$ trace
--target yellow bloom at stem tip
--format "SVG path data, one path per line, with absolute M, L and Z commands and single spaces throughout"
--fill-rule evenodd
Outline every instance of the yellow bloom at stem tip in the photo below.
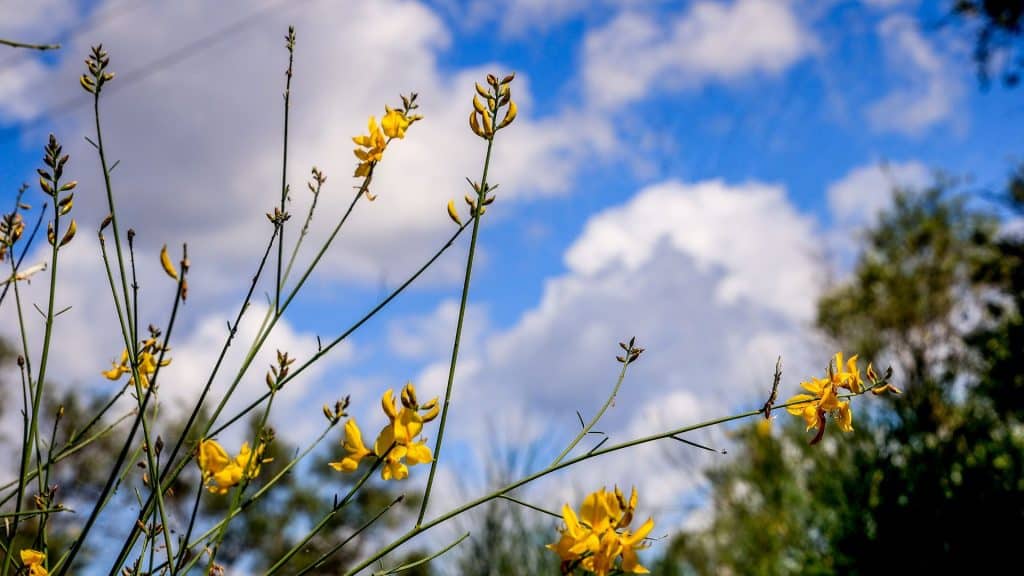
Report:
M 404 139 L 405 134 L 410 125 L 423 118 L 418 114 L 409 114 L 419 106 L 415 103 L 415 94 L 410 97 L 402 96 L 403 106 L 401 110 L 385 106 L 385 113 L 378 125 L 375 115 L 369 118 L 367 135 L 353 136 L 352 140 L 357 145 L 353 152 L 360 162 L 354 173 L 354 177 L 365 177 L 369 175 L 372 168 L 382 160 L 384 152 L 391 139 Z
M 171 358 L 165 358 L 161 361 L 158 360 L 160 353 L 164 351 L 165 347 L 159 343 L 155 337 L 151 337 L 141 343 L 138 354 L 137 367 L 140 380 L 139 384 L 144 389 L 149 387 L 150 381 L 156 373 L 158 366 L 163 367 L 171 363 Z M 132 373 L 128 350 L 123 350 L 117 362 L 112 362 L 109 370 L 100 373 L 109 380 L 115 381 L 120 379 L 122 375 Z M 129 385 L 135 385 L 134 375 L 129 380 Z
M 389 421 L 376 438 L 372 451 L 365 446 L 361 431 L 353 417 L 345 423 L 345 438 L 342 444 L 346 454 L 341 461 L 328 463 L 333 469 L 343 472 L 351 472 L 357 469 L 361 460 L 371 455 L 382 460 L 381 475 L 384 480 L 400 480 L 408 477 L 408 466 L 431 462 L 432 454 L 424 439 L 419 436 L 424 424 L 436 418 L 439 412 L 437 397 L 422 405 L 418 403 L 414 386 L 408 382 L 401 392 L 401 409 L 396 405 L 394 390 L 389 388 L 382 396 L 381 406 Z
M 797 394 L 787 401 L 787 411 L 796 416 L 803 418 L 807 426 L 807 430 L 817 429 L 818 431 L 811 443 L 817 443 L 823 437 L 827 416 L 832 416 L 840 430 L 847 432 L 853 431 L 851 406 L 849 400 L 839 399 L 840 388 L 859 395 L 863 390 L 863 382 L 857 363 L 857 355 L 852 356 L 844 362 L 844 355 L 838 351 L 834 357 L 834 365 L 830 364 L 825 378 L 814 378 L 800 384 L 808 393 Z M 873 373 L 869 366 L 869 374 Z
M 20 558 L 22 562 L 28 570 L 28 576 L 48 576 L 48 571 L 45 567 L 46 557 L 46 553 L 31 549 L 22 549 L 20 552 Z
M 637 551 L 646 547 L 644 540 L 654 527 L 654 520 L 649 518 L 633 533 L 629 529 L 638 498 L 634 487 L 629 499 L 616 487 L 614 492 L 608 492 L 605 488 L 590 494 L 583 500 L 579 517 L 568 504 L 563 505 L 562 514 L 565 524 L 558 542 L 548 545 L 562 560 L 563 572 L 577 565 L 599 576 L 604 576 L 619 571 L 627 573 L 646 574 L 650 571 L 639 563 Z
M 216 494 L 225 494 L 233 487 L 239 484 L 245 478 L 253 479 L 259 475 L 261 465 L 272 460 L 263 458 L 264 445 L 260 444 L 254 452 L 250 448 L 248 442 L 243 444 L 238 455 L 233 460 L 216 440 L 205 439 L 199 445 L 197 461 L 202 473 L 204 483 L 209 491 Z

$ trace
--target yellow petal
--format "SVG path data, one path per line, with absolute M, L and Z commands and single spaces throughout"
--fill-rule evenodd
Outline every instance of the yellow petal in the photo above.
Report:
M 450 219 L 458 225 L 461 226 L 462 224 L 461 220 L 459 216 L 453 200 L 449 200 L 447 207 L 447 211 Z
M 161 250 L 160 257 L 160 261 L 165 273 L 173 279 L 178 281 L 178 274 L 168 254 L 166 243 Z

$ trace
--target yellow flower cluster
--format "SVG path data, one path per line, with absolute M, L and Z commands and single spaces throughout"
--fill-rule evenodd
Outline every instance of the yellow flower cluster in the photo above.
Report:
M 225 494 L 233 487 L 237 485 L 245 478 L 253 479 L 259 475 L 262 464 L 272 460 L 263 458 L 264 445 L 260 444 L 254 452 L 250 448 L 248 442 L 242 444 L 239 454 L 232 459 L 220 444 L 214 440 L 206 439 L 200 443 L 198 454 L 198 464 L 201 470 L 204 482 L 211 493 L 220 494 Z
M 384 151 L 391 140 L 396 138 L 403 139 L 407 128 L 414 122 L 421 119 L 421 115 L 409 115 L 406 110 L 397 110 L 385 105 L 386 112 L 378 126 L 376 116 L 371 116 L 368 122 L 368 134 L 352 137 L 353 141 L 357 146 L 354 150 L 355 156 L 359 159 L 360 163 L 354 173 L 354 177 L 364 177 L 368 176 L 372 167 L 382 159 Z M 402 99 L 407 103 L 412 100 Z
M 477 92 L 473 99 L 473 110 L 470 114 L 469 119 L 470 126 L 473 132 L 480 137 L 489 140 L 493 139 L 495 132 L 506 127 L 514 121 L 518 112 L 517 104 L 511 98 L 511 90 L 510 85 L 514 78 L 514 74 L 510 74 L 499 81 L 494 74 L 489 74 L 487 78 L 488 88 L 476 83 L 475 87 Z M 499 123 L 498 116 L 502 109 L 506 110 L 503 118 Z
M 811 394 L 798 394 L 788 399 L 787 404 L 798 403 L 786 408 L 790 413 L 803 418 L 807 425 L 807 430 L 818 429 L 818 433 L 811 443 L 816 443 L 823 437 L 826 420 L 826 416 L 832 414 L 841 431 L 848 432 L 853 431 L 852 420 L 852 413 L 849 400 L 840 400 L 838 395 L 841 388 L 856 394 L 863 392 L 863 382 L 857 363 L 857 355 L 853 355 L 844 363 L 844 355 L 839 351 L 835 356 L 834 365 L 830 365 L 825 378 L 813 378 L 808 382 L 802 382 L 801 386 Z M 873 368 L 869 365 L 869 374 L 873 374 Z
M 46 557 L 46 553 L 31 549 L 22 549 L 20 552 L 20 559 L 27 569 L 28 576 L 48 576 L 49 572 L 45 567 Z
M 364 444 L 361 432 L 354 418 L 350 418 L 345 425 L 345 438 L 342 445 L 347 455 L 340 461 L 328 463 L 335 471 L 350 472 L 356 470 L 361 460 L 372 455 L 383 460 L 381 475 L 384 480 L 401 480 L 408 477 L 408 466 L 430 462 L 432 455 L 423 438 L 419 437 L 423 424 L 437 418 L 439 410 L 437 397 L 420 406 L 413 383 L 407 383 L 401 393 L 401 410 L 397 409 L 393 389 L 388 389 L 382 397 L 382 407 L 390 422 L 381 430 L 371 451 Z
M 637 503 L 637 493 L 634 487 L 629 499 L 616 487 L 613 493 L 603 488 L 587 496 L 584 500 L 578 517 L 568 504 L 563 506 L 562 513 L 565 524 L 559 541 L 546 547 L 558 553 L 563 563 L 563 573 L 568 573 L 577 566 L 600 576 L 618 572 L 641 574 L 649 573 L 648 569 L 640 564 L 636 552 L 647 546 L 642 543 L 655 524 L 650 517 L 636 532 L 630 532 L 627 526 L 631 523 Z M 616 560 L 621 556 L 621 563 L 616 567 Z
M 157 371 L 157 359 L 160 353 L 164 348 L 154 336 L 142 342 L 139 348 L 137 364 L 141 387 L 148 388 L 151 379 Z M 101 373 L 108 379 L 117 381 L 123 374 L 130 374 L 132 370 L 129 362 L 129 352 L 125 349 L 117 362 L 112 362 L 112 368 Z M 158 365 L 165 366 L 171 364 L 171 359 L 166 358 Z M 129 385 L 135 386 L 134 377 L 129 379 Z

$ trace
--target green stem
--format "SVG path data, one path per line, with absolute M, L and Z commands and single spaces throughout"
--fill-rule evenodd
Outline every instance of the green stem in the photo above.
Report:
M 627 368 L 632 362 L 630 358 L 632 347 L 623 357 L 626 361 L 624 362 L 613 390 L 599 411 L 581 430 L 572 441 L 555 459 L 551 464 L 555 465 L 562 461 L 575 447 L 594 427 L 614 401 L 626 375 Z
M 423 498 L 418 515 L 416 525 L 420 525 L 426 513 L 440 456 L 454 381 L 471 280 L 472 271 L 479 231 L 480 216 L 484 209 L 484 202 L 488 190 L 487 177 L 492 150 L 494 141 L 492 137 L 488 142 L 481 180 L 479 187 L 473 222 L 473 230 L 468 253 L 459 311 L 442 411 L 429 474 Z
M 256 502 L 283 478 L 319 444 L 334 427 L 336 423 L 331 423 L 320 436 L 295 459 L 290 462 L 263 486 L 244 502 L 233 512 L 227 515 L 202 534 L 190 542 L 180 551 L 178 555 L 183 555 L 204 540 L 212 535 L 237 515 L 243 512 Z M 186 575 L 202 555 L 198 555 L 178 570 Z M 158 569 L 163 567 L 158 565 Z
M 416 525 L 406 533 L 361 562 L 347 572 L 344 576 L 353 576 L 410 540 L 432 528 L 494 499 L 552 473 L 587 460 L 632 447 L 668 438 L 685 433 L 763 414 L 764 408 L 729 416 L 718 418 L 656 434 L 643 437 L 589 452 L 552 465 L 509 484 L 491 493 L 466 503 L 425 523 Z M 796 401 L 776 406 L 776 409 L 805 404 L 809 401 Z M 849 398 L 861 395 L 871 390 L 873 386 L 856 393 L 841 395 L 840 398 Z
M 359 527 L 350 535 L 330 549 L 324 552 L 319 558 L 296 573 L 296 576 L 302 576 L 319 567 L 331 556 L 336 553 L 348 543 L 372 525 L 395 505 L 404 500 L 404 493 L 391 502 L 370 519 Z
M 293 370 L 289 374 L 281 383 L 282 387 L 296 377 L 336 346 L 346 339 L 379 312 L 416 280 L 448 249 L 453 245 L 455 241 L 467 227 L 469 222 L 459 227 L 444 245 L 436 251 L 434 255 L 413 274 L 394 290 L 383 300 L 356 322 L 303 363 Z M 209 434 L 215 436 L 257 407 L 270 395 L 266 392 L 222 425 L 212 430 Z
M 266 575 L 269 576 L 276 573 L 318 533 L 323 529 L 330 520 L 348 504 L 357 492 L 377 469 L 394 446 L 391 446 L 384 455 L 380 456 L 349 491 L 343 499 L 338 503 L 308 532 L 306 536 L 292 547 L 267 570 Z
M 29 49 L 43 51 L 60 49 L 60 44 L 42 44 L 26 43 L 0 38 L 0 45 L 4 45 L 9 47 Z
M 28 437 L 22 447 L 22 456 L 19 474 L 19 486 L 15 511 L 20 513 L 24 491 L 24 480 L 31 461 L 32 447 L 36 445 L 38 430 L 39 410 L 45 383 L 45 379 L 53 328 L 56 286 L 58 265 L 58 255 L 60 240 L 56 237 L 60 229 L 60 211 L 57 200 L 60 188 L 59 180 L 55 177 L 52 183 L 54 196 L 53 211 L 54 240 L 52 244 L 51 257 L 50 282 L 48 293 L 48 304 L 45 325 L 43 344 L 39 366 L 39 371 L 33 395 L 29 424 Z M 9 541 L 13 543 L 18 528 L 20 517 L 15 516 Z M 11 555 L 6 554 L 3 567 L 3 576 L 7 575 L 10 567 Z
M 288 192 L 287 177 L 289 121 L 290 111 L 290 89 L 292 77 L 294 53 L 294 36 L 290 28 L 288 39 L 289 62 L 286 74 L 286 89 L 284 95 L 284 119 L 281 192 L 279 220 L 277 224 L 278 230 L 278 247 L 277 270 L 275 289 L 275 300 L 274 307 L 275 311 L 280 310 L 280 296 L 282 288 L 282 272 L 284 237 L 284 217 Z

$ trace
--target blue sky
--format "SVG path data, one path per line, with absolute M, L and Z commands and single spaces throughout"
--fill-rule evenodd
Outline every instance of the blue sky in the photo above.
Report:
M 113 156 L 123 161 L 114 178 L 123 218 L 139 231 L 146 316 L 156 322 L 165 314 L 168 291 L 155 263 L 160 245 L 189 241 L 195 267 L 192 294 L 165 394 L 170 405 L 194 392 L 270 230 L 263 216 L 279 194 L 280 103 L 285 57 L 281 38 L 290 22 L 298 29 L 290 175 L 296 215 L 303 213 L 309 167 L 315 163 L 328 173 L 327 194 L 309 244 L 322 235 L 345 201 L 354 164 L 348 139 L 400 92 L 420 91 L 426 118 L 389 152 L 375 185 L 380 200 L 362 205 L 272 343 L 301 357 L 341 330 L 400 281 L 451 232 L 443 204 L 465 193 L 464 175 L 477 180 L 484 147 L 466 127 L 473 81 L 490 71 L 514 71 L 521 118 L 496 145 L 497 201 L 484 223 L 481 260 L 474 275 L 468 340 L 457 389 L 452 475 L 463 475 L 495 441 L 544 442 L 571 435 L 575 409 L 594 410 L 614 379 L 616 342 L 636 335 L 649 351 L 609 419 L 608 430 L 618 439 L 757 404 L 779 353 L 794 377 L 823 363 L 831 348 L 811 329 L 814 301 L 831 279 L 843 276 L 856 232 L 885 204 L 891 184 L 924 185 L 936 169 L 968 180 L 970 186 L 996 188 L 1022 155 L 1020 92 L 977 85 L 967 28 L 935 26 L 947 2 L 764 0 L 665 2 L 540 0 L 404 2 L 187 2 L 46 0 L 12 8 L 0 36 L 64 43 L 58 54 L 3 53 L 0 60 L 0 191 L 8 199 L 21 181 L 32 182 L 47 130 L 56 131 L 72 153 L 70 173 L 81 182 L 75 208 L 82 230 L 63 278 L 72 285 L 60 296 L 77 307 L 64 318 L 66 360 L 58 377 L 83 389 L 104 389 L 97 372 L 121 349 L 110 327 L 92 233 L 104 213 L 97 162 L 81 137 L 92 134 L 90 112 L 76 79 L 89 44 L 103 41 L 124 86 L 104 100 L 104 125 Z M 341 394 L 353 393 L 355 415 L 372 421 L 378 394 L 411 379 L 433 394 L 442 389 L 465 244 L 460 245 L 415 289 L 404 295 L 294 390 L 278 418 L 295 423 L 293 439 L 307 438 L 320 404 Z M 651 506 L 674 511 L 699 482 L 700 457 L 682 470 L 674 456 L 652 448 L 624 458 L 603 481 L 645 485 L 655 475 Z M 266 11 L 220 41 L 142 77 L 133 73 L 261 10 Z M 585 470 L 540 495 L 551 500 L 587 478 Z M 260 387 L 259 367 L 246 381 L 252 391 Z M 41 278 L 30 288 L 37 300 L 47 287 Z M 496 424 L 510 427 L 496 439 L 486 431 Z

